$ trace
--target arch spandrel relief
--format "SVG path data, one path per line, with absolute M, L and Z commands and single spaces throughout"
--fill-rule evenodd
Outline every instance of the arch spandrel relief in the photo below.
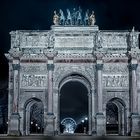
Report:
M 75 73 L 80 74 L 86 77 L 88 80 L 92 85 L 93 86 L 94 86 L 94 82 L 95 78 L 94 75 L 91 74 L 96 70 L 94 70 L 94 66 L 90 65 L 92 66 L 87 67 L 87 68 L 76 65 L 70 66 L 62 66 L 58 65 L 60 66 L 55 66 L 54 77 L 54 87 L 55 87 L 57 88 L 61 80 L 66 77 L 70 75 L 70 74 L 74 74 Z

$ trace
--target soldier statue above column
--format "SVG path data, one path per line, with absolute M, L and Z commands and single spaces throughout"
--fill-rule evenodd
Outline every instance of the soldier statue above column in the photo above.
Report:
M 90 15 L 89 10 L 86 11 L 85 14 L 83 14 L 81 9 L 80 6 L 78 10 L 77 10 L 74 8 L 71 12 L 68 8 L 66 11 L 67 13 L 66 17 L 62 9 L 59 10 L 59 13 L 58 13 L 55 11 L 54 10 L 53 23 L 56 25 L 76 25 L 78 26 L 83 25 L 87 26 L 86 25 L 94 26 L 95 22 L 96 22 L 95 17 L 94 11 L 92 11 Z

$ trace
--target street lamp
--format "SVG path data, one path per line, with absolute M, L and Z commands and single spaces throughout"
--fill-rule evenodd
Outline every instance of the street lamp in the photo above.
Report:
M 85 118 L 86 122 L 88 119 L 86 116 Z
M 37 128 L 38 125 L 37 122 L 35 125 L 36 127 L 36 133 L 37 131 L 38 126 Z
M 89 118 L 85 117 L 85 124 L 84 133 L 87 133 L 88 125 L 88 119 Z

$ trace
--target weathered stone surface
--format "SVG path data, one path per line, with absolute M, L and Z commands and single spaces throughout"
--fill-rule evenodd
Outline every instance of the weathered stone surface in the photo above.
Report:
M 30 135 L 30 131 L 29 127 L 30 121 L 30 117 L 28 114 L 30 111 L 31 105 L 38 101 L 43 102 L 44 114 L 44 135 L 58 135 L 60 130 L 59 101 L 60 89 L 66 82 L 74 80 L 82 83 L 88 88 L 89 116 L 89 128 L 89 134 L 93 133 L 99 136 L 106 135 L 106 106 L 109 101 L 117 104 L 120 111 L 118 115 L 122 117 L 119 118 L 119 133 L 123 135 L 127 135 L 131 133 L 133 135 L 140 135 L 140 130 L 138 126 L 140 119 L 139 117 L 140 113 L 140 68 L 139 64 L 140 60 L 139 54 L 140 54 L 138 43 L 139 32 L 134 31 L 102 31 L 96 26 L 52 26 L 50 31 L 11 31 L 11 47 L 9 54 L 5 54 L 9 60 L 9 110 L 8 114 L 9 120 L 8 130 L 9 135 L 19 135 L 21 130 L 21 135 Z M 16 111 L 19 115 L 18 117 L 13 115 L 15 104 L 16 102 Z M 131 113 L 137 113 L 137 116 L 132 115 L 130 120 L 129 118 Z

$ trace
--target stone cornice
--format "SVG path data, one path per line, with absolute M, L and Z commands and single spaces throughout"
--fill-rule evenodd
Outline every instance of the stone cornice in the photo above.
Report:
M 21 58 L 21 60 L 32 59 L 46 59 L 46 56 L 43 54 L 34 54 L 36 55 L 28 54 L 23 54 Z

